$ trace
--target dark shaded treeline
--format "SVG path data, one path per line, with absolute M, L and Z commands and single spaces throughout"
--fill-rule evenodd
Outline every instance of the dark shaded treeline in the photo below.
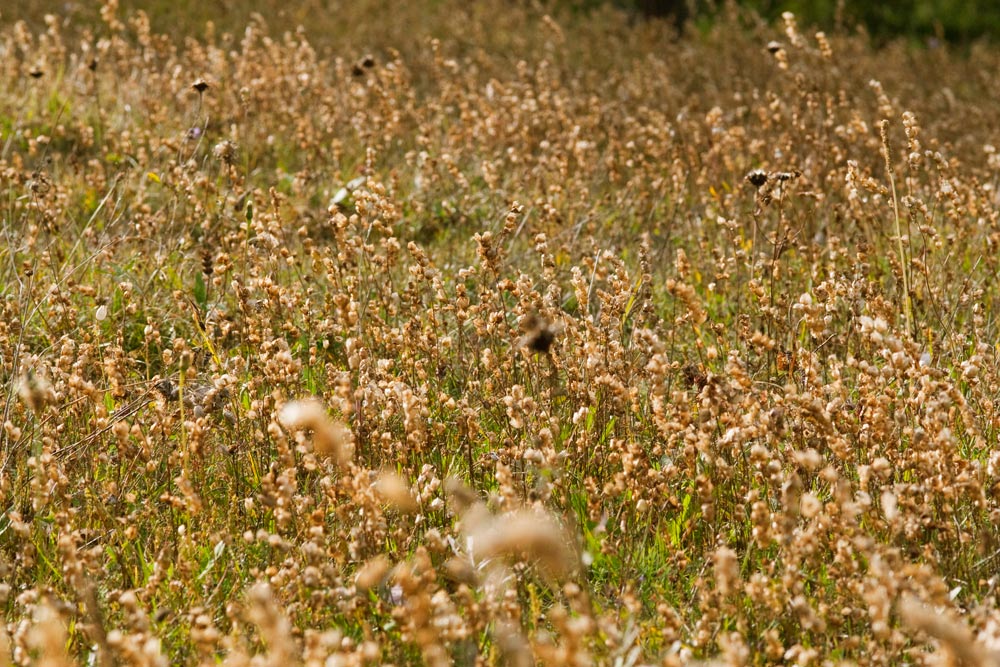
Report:
M 878 41 L 902 37 L 925 43 L 936 40 L 954 43 L 964 43 L 981 38 L 996 39 L 1000 36 L 1000 4 L 994 0 L 899 0 L 889 3 L 860 0 L 841 0 L 837 3 L 826 0 L 736 0 L 737 5 L 754 11 L 771 20 L 778 18 L 785 11 L 793 11 L 802 25 L 815 25 L 826 30 L 861 26 Z M 665 18 L 679 27 L 689 20 L 710 21 L 724 3 L 704 0 L 611 0 L 617 4 L 648 18 Z

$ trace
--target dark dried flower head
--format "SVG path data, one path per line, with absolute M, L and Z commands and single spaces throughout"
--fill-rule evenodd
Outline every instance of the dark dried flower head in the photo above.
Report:
M 43 76 L 44 72 L 41 68 L 37 67 L 33 67 L 28 73 L 31 78 L 37 79 Z
M 43 172 L 37 171 L 32 172 L 31 176 L 27 183 L 28 188 L 34 193 L 43 194 L 47 193 L 51 188 L 49 177 Z
M 211 276 L 214 271 L 214 266 L 212 254 L 208 249 L 201 250 L 202 271 L 204 275 Z
M 365 74 L 365 70 L 373 68 L 375 66 L 376 62 L 374 58 L 371 54 L 366 54 L 352 65 L 351 73 L 355 77 L 360 77 Z
M 525 316 L 522 322 L 522 330 L 526 333 L 518 340 L 518 347 L 526 347 L 532 351 L 544 354 L 549 353 L 557 332 L 556 327 L 547 321 L 536 312 L 532 312 Z
M 238 146 L 235 143 L 229 140 L 223 140 L 215 145 L 213 148 L 213 155 L 218 159 L 226 164 L 232 164 L 235 160 Z
M 172 380 L 167 377 L 156 382 L 154 385 L 155 390 L 167 401 L 176 401 L 179 395 L 177 387 Z
M 754 169 L 747 174 L 745 178 L 750 183 L 757 188 L 762 187 L 767 182 L 768 176 L 766 172 L 760 169 Z
M 767 49 L 769 53 L 774 54 L 780 51 L 784 48 L 782 44 L 775 40 L 771 40 L 767 45 Z
M 703 369 L 697 365 L 689 363 L 682 368 L 682 373 L 686 386 L 694 388 L 699 391 L 707 384 L 707 377 Z
M 546 328 L 540 328 L 531 334 L 527 342 L 527 346 L 533 351 L 541 353 L 548 353 L 554 340 L 554 335 L 552 331 Z
M 248 190 L 239 195 L 233 203 L 232 210 L 237 213 L 244 213 L 246 210 L 247 201 L 249 196 L 252 193 Z
M 190 86 L 200 94 L 207 90 L 210 86 L 208 82 L 201 78 L 199 78 Z

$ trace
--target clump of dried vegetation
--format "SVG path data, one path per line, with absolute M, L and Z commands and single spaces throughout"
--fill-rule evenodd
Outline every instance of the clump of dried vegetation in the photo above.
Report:
M 577 15 L 531 4 L 405 2 L 388 15 L 373 2 L 350 3 L 321 30 L 276 31 L 261 17 L 192 34 L 155 32 L 147 16 L 106 3 L 94 23 L 6 16 L 0 31 L 0 444 L 0 665 L 331 665 L 838 664 L 1000 664 L 997 563 L 1000 558 L 1000 374 L 996 348 L 1000 229 L 997 52 L 870 48 L 863 37 L 804 32 L 790 15 L 772 27 L 732 12 L 704 33 L 675 38 L 672 28 L 603 10 Z

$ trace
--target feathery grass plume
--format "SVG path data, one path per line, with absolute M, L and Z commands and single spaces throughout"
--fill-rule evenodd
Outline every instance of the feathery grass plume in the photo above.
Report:
M 269 667 L 282 667 L 296 663 L 295 657 L 297 653 L 295 641 L 292 634 L 292 625 L 280 609 L 268 584 L 258 583 L 249 590 L 247 596 L 248 603 L 247 618 L 256 625 L 268 651 L 263 664 Z
M 527 510 L 516 510 L 503 515 L 479 518 L 465 527 L 471 540 L 473 555 L 478 560 L 497 558 L 525 559 L 539 565 L 548 573 L 558 578 L 562 578 L 570 574 L 576 569 L 578 562 L 573 539 L 551 514 Z
M 309 429 L 313 431 L 314 450 L 318 454 L 332 459 L 342 466 L 349 464 L 352 458 L 352 446 L 350 442 L 350 432 L 346 426 L 330 418 L 321 402 L 313 397 L 289 402 L 282 409 L 279 416 L 280 423 L 290 429 Z
M 355 576 L 355 585 L 358 591 L 366 593 L 380 585 L 384 580 L 389 570 L 390 565 L 390 561 L 383 553 L 371 559 L 359 568 Z
M 451 502 L 460 513 L 465 511 L 479 502 L 479 498 L 474 490 L 460 480 L 452 476 L 448 476 L 444 481 L 444 488 Z
M 502 664 L 512 667 L 532 667 L 535 663 L 534 657 L 531 650 L 530 645 L 518 628 L 510 622 L 497 622 L 493 634 L 502 658 Z
M 445 577 L 457 583 L 462 583 L 474 588 L 479 585 L 480 579 L 476 569 L 468 558 L 463 558 L 456 556 L 447 560 L 443 565 L 443 573 Z
M 734 590 L 739 583 L 739 563 L 737 553 L 729 547 L 723 546 L 716 550 L 712 557 L 714 568 L 716 584 L 718 591 L 723 597 L 727 596 Z
M 988 649 L 981 643 L 977 641 L 968 627 L 942 613 L 935 611 L 911 595 L 906 595 L 899 601 L 899 614 L 905 625 L 914 630 L 922 632 L 935 639 L 950 653 L 958 664 L 974 667 L 1000 667 L 1000 653 Z
M 9 635 L 3 624 L 0 624 L 0 667 L 10 667 L 12 664 L 11 644 Z
M 66 653 L 67 633 L 65 625 L 58 613 L 48 602 L 42 602 L 35 612 L 35 622 L 28 635 L 28 645 L 38 652 L 38 660 L 35 664 L 39 667 L 72 667 L 73 662 Z
M 402 513 L 409 514 L 416 512 L 419 508 L 408 484 L 400 475 L 390 471 L 383 471 L 379 476 L 375 486 L 376 492 L 388 503 Z

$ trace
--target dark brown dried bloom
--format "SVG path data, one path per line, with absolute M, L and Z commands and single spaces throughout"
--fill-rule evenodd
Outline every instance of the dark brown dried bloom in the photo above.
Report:
M 232 164 L 235 160 L 238 148 L 236 144 L 229 140 L 223 140 L 215 145 L 213 148 L 213 155 L 225 164 Z
M 767 172 L 759 169 L 754 169 L 747 174 L 745 179 L 755 187 L 758 188 L 762 187 L 767 181 L 768 177 Z
M 205 276 L 211 276 L 214 271 L 213 258 L 211 252 L 206 249 L 201 251 L 202 271 Z
M 522 330 L 526 333 L 518 340 L 518 347 L 525 347 L 537 353 L 548 354 L 555 339 L 557 328 L 547 321 L 536 312 L 532 312 L 525 316 L 522 322 Z

